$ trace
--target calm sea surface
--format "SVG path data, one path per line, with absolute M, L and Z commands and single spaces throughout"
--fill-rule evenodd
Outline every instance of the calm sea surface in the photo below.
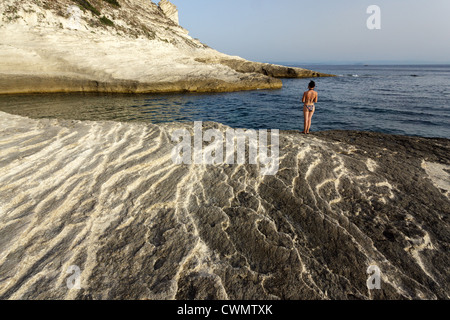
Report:
M 311 131 L 318 131 L 336 129 L 373 131 L 414 136 L 450 138 L 450 65 L 406 66 L 300 66 L 322 72 L 339 75 L 335 78 L 316 78 L 319 100 Z M 37 118 L 55 118 L 87 120 L 144 121 L 154 123 L 178 121 L 215 121 L 234 127 L 260 129 L 303 130 L 303 116 L 300 100 L 311 79 L 286 79 L 282 90 L 265 90 L 231 93 L 203 94 L 114 95 L 94 94 L 68 94 L 0 96 L 0 111 Z

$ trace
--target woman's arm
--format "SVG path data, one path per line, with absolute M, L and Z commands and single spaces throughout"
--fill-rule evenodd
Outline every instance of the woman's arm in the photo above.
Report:
M 317 103 L 318 101 L 318 94 L 317 92 L 315 98 L 314 102 Z
M 306 93 L 303 94 L 302 103 L 304 103 L 306 102 Z

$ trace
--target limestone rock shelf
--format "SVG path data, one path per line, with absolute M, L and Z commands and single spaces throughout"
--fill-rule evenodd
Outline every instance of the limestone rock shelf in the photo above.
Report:
M 280 137 L 280 168 L 275 176 L 260 176 L 259 165 L 175 165 L 171 158 L 172 148 L 171 133 L 176 129 L 192 129 L 192 124 L 173 123 L 160 125 L 59 120 L 35 120 L 0 112 L 0 299 L 449 299 L 450 229 L 450 140 L 430 139 L 344 131 L 322 132 L 307 136 L 294 132 L 281 132 Z M 377 265 L 382 272 L 381 290 L 367 290 L 367 267 Z M 80 268 L 81 290 L 67 289 L 68 270 L 73 264 Z M 228 128 L 218 123 L 205 123 L 203 127 L 216 128 L 223 132 Z

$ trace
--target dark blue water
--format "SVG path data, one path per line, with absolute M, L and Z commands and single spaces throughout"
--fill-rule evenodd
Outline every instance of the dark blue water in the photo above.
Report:
M 337 129 L 373 131 L 396 134 L 430 137 L 439 137 L 450 138 L 450 66 L 429 65 L 424 66 L 301 66 L 318 71 L 338 75 L 338 77 L 316 79 L 319 100 L 311 131 L 317 131 Z M 265 90 L 231 93 L 203 94 L 124 95 L 68 94 L 10 96 L 0 96 L 0 110 L 12 113 L 38 118 L 48 117 L 69 119 L 90 120 L 146 121 L 155 123 L 177 121 L 215 121 L 234 127 L 260 129 L 303 130 L 303 115 L 300 100 L 311 79 L 285 79 L 283 90 Z

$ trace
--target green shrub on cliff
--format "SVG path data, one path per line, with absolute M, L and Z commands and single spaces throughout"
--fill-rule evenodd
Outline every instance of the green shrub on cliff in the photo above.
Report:
M 114 6 L 119 7 L 120 7 L 120 5 L 117 0 L 102 0 Z
M 98 20 L 104 24 L 108 26 L 114 26 L 114 22 L 107 18 L 108 17 L 103 16 Z
M 100 16 L 100 12 L 86 0 L 71 0 L 77 3 L 83 8 L 90 11 L 94 14 L 98 16 L 99 14 Z

